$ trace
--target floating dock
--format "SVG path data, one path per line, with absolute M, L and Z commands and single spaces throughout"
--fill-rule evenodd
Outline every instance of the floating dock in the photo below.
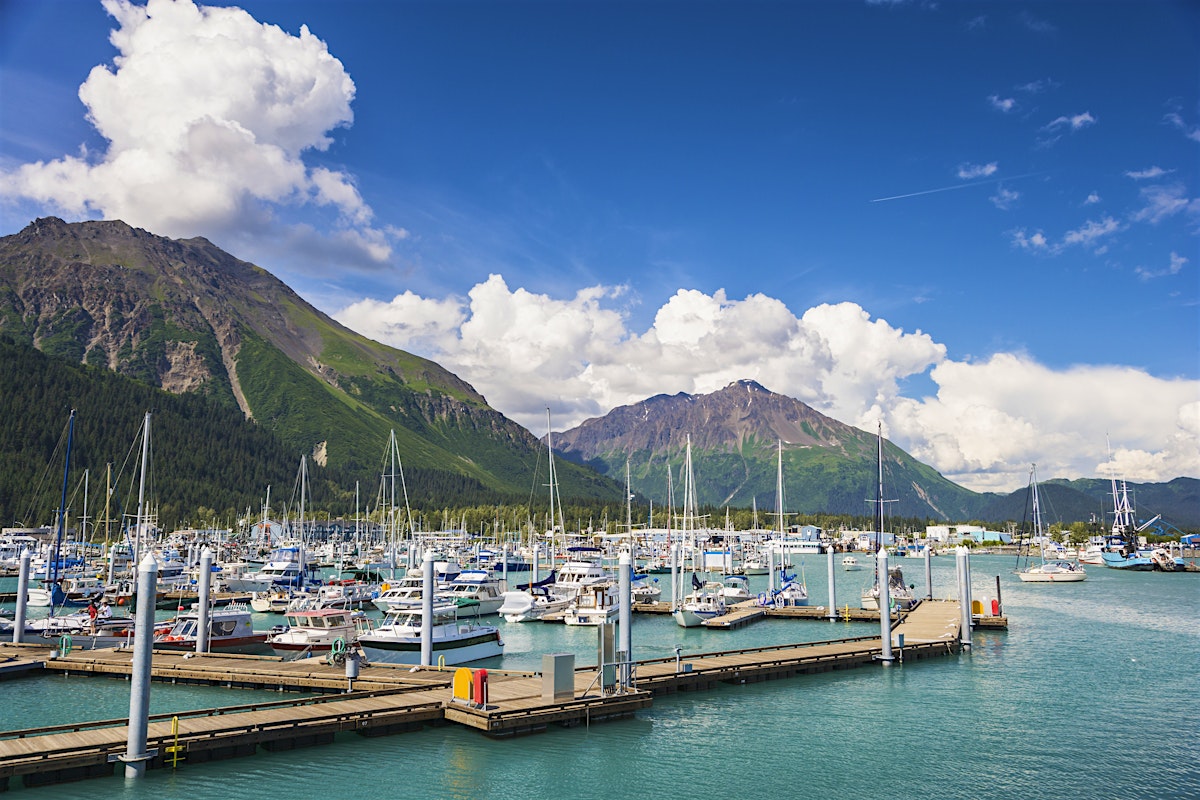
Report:
M 279 750 L 329 743 L 342 731 L 375 736 L 419 730 L 426 725 L 462 724 L 495 738 L 538 732 L 552 725 L 571 726 L 630 716 L 652 704 L 654 696 L 880 664 L 883 643 L 878 635 L 828 641 L 690 654 L 632 662 L 630 687 L 617 686 L 614 675 L 621 665 L 580 667 L 566 677 L 567 689 L 548 690 L 548 675 L 488 669 L 483 702 L 467 702 L 454 683 L 470 670 L 416 668 L 405 665 L 362 664 L 353 678 L 347 668 L 316 658 L 288 661 L 273 656 L 234 656 L 155 651 L 151 677 L 156 681 L 324 693 L 319 696 L 151 717 L 147 740 L 151 768 L 175 767 L 252 754 L 259 748 Z M 110 775 L 127 747 L 127 719 L 0 732 L 0 791 L 15 778 L 30 786 Z M 107 649 L 59 654 L 44 642 L 0 646 L 0 677 L 47 671 L 79 675 L 128 675 L 132 673 L 133 649 Z M 893 658 L 898 662 L 955 654 L 960 651 L 960 613 L 957 601 L 923 601 L 893 630 Z

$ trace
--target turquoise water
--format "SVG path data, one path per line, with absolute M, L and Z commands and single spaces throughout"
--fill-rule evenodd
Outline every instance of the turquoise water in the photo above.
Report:
M 959 656 L 662 697 L 632 719 L 497 741 L 453 725 L 374 740 L 348 734 L 332 745 L 149 773 L 130 783 L 120 776 L 36 789 L 13 788 L 31 797 L 232 800 L 300 790 L 335 798 L 654 798 L 764 800 L 783 798 L 1177 798 L 1200 797 L 1200 709 L 1195 689 L 1200 656 L 1200 574 L 1123 573 L 1095 566 L 1084 583 L 1068 585 L 1021 584 L 1011 573 L 1011 557 L 974 556 L 975 599 L 994 596 L 999 574 L 1009 631 L 975 633 L 972 651 Z M 122 716 L 127 709 L 127 681 L 101 678 L 38 677 L 0 683 L 3 728 Z M 633 627 L 635 657 L 670 656 L 676 644 L 691 652 L 874 633 L 877 624 L 767 620 L 730 632 L 680 629 L 667 617 L 638 616 Z M 507 652 L 493 667 L 537 669 L 543 652 L 575 651 L 579 664 L 595 663 L 595 631 L 542 624 L 507 625 L 502 622 Z M 153 685 L 153 712 L 281 698 L 279 693 Z M 825 603 L 825 559 L 810 557 L 804 568 L 813 604 Z M 953 558 L 934 558 L 935 597 L 951 594 Z M 839 603 L 853 602 L 866 574 L 838 570 Z M 906 578 L 923 586 L 923 562 L 904 560 Z

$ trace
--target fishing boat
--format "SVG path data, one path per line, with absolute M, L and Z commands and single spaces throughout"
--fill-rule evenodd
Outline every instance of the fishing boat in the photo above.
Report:
M 432 664 L 458 665 L 502 655 L 504 646 L 497 627 L 458 619 L 460 610 L 467 610 L 457 603 L 438 601 L 432 608 L 432 619 L 428 621 L 432 647 Z M 358 643 L 370 661 L 416 665 L 421 663 L 423 634 L 426 623 L 424 608 L 413 608 L 404 610 L 389 612 L 381 623 L 370 632 L 359 636 Z
M 890 606 L 893 610 L 910 610 L 916 603 L 913 586 L 906 584 L 901 567 L 889 567 L 888 590 Z M 861 600 L 861 608 L 865 610 L 879 610 L 879 587 L 877 582 L 873 587 L 864 591 Z
M 1110 536 L 1117 544 L 1104 549 L 1101 553 L 1103 565 L 1110 568 L 1132 571 L 1151 571 L 1155 569 L 1155 563 L 1150 552 L 1139 550 L 1139 533 L 1141 529 L 1136 526 L 1134 513 L 1128 497 L 1127 485 L 1125 481 L 1118 482 L 1114 476 L 1112 480 L 1112 491 L 1114 503 L 1114 521 Z
M 1086 570 L 1080 565 L 1061 558 L 1046 558 L 1047 548 L 1043 546 L 1044 540 L 1036 474 L 1036 463 L 1031 468 L 1029 490 L 1032 520 L 1032 541 L 1039 544 L 1040 563 L 1029 564 L 1028 551 L 1024 538 L 1018 555 L 1018 568 L 1016 573 L 1021 582 L 1054 583 L 1079 582 L 1087 578 Z M 1020 550 L 1026 550 L 1023 565 Z
M 316 654 L 326 654 L 332 651 L 337 641 L 344 647 L 351 645 L 364 633 L 370 630 L 370 623 L 362 613 L 341 609 L 317 609 L 286 613 L 284 625 L 279 627 L 268 640 L 271 648 L 276 654 L 290 659 L 306 657 Z
M 269 633 L 265 631 L 254 631 L 252 624 L 251 609 L 243 603 L 231 603 L 210 609 L 208 624 L 208 652 L 256 655 L 269 655 L 274 652 L 268 641 Z M 153 648 L 180 651 L 195 651 L 200 628 L 200 611 L 194 604 L 192 610 L 177 615 L 173 627 L 154 636 Z

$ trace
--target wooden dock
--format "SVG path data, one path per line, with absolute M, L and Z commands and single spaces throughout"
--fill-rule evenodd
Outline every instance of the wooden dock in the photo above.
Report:
M 551 725 L 572 726 L 629 716 L 651 705 L 654 696 L 880 664 L 883 644 L 877 635 L 829 641 L 688 654 L 633 662 L 631 687 L 601 686 L 601 680 L 613 680 L 616 669 L 576 668 L 569 697 L 548 691 L 546 676 L 527 672 L 488 671 L 486 702 L 476 705 L 453 695 L 455 670 L 380 664 L 361 665 L 357 678 L 347 678 L 345 667 L 331 664 L 321 657 L 288 662 L 274 657 L 196 655 L 155 651 L 151 673 L 154 680 L 325 693 L 318 696 L 152 717 L 148 730 L 149 768 L 164 768 L 252 754 L 259 748 L 281 750 L 332 742 L 338 732 L 375 736 L 418 730 L 427 725 L 462 724 L 497 738 L 542 731 Z M 0 733 L 0 791 L 17 777 L 26 787 L 110 775 L 127 747 L 126 719 Z M 897 663 L 959 652 L 959 607 L 956 601 L 925 601 L 906 616 L 893 633 L 893 656 Z M 43 643 L 0 646 L 0 663 L 25 664 L 23 675 L 39 669 L 73 674 L 128 675 L 132 667 L 132 649 L 79 651 L 61 657 Z

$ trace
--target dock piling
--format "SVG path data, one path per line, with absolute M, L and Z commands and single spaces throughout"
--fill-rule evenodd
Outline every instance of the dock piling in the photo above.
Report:
M 622 552 L 619 558 L 619 615 L 620 685 L 623 690 L 629 690 L 632 682 L 632 593 L 631 589 L 632 579 L 632 559 L 630 553 Z
M 196 647 L 196 653 L 201 654 L 209 652 L 210 622 L 210 605 L 212 570 L 214 557 L 211 549 L 206 547 L 201 551 L 200 562 L 200 571 L 198 591 L 198 625 Z
M 828 559 L 827 564 L 828 590 L 829 596 L 827 617 L 831 622 L 837 618 L 837 608 L 835 586 L 835 568 L 834 564 L 835 550 L 831 545 L 827 550 Z
M 432 665 L 433 646 L 432 641 L 433 615 L 433 600 L 435 588 L 434 571 L 434 553 L 428 548 L 423 555 L 423 581 L 422 596 L 423 622 L 421 634 L 421 666 L 427 667 Z
M 140 778 L 145 774 L 146 762 L 155 755 L 146 751 L 148 726 L 158 565 L 153 555 L 148 553 L 139 565 L 130 702 L 126 753 L 118 758 L 125 763 L 125 778 Z
M 18 644 L 23 642 L 27 607 L 29 579 L 32 554 L 29 548 L 23 548 L 20 556 L 16 608 L 14 619 L 12 643 Z
M 877 558 L 878 569 L 877 571 L 879 588 L 878 601 L 881 629 L 881 648 L 880 661 L 886 666 L 891 664 L 893 659 L 891 635 L 890 592 L 890 579 L 887 549 L 882 548 L 878 551 Z

